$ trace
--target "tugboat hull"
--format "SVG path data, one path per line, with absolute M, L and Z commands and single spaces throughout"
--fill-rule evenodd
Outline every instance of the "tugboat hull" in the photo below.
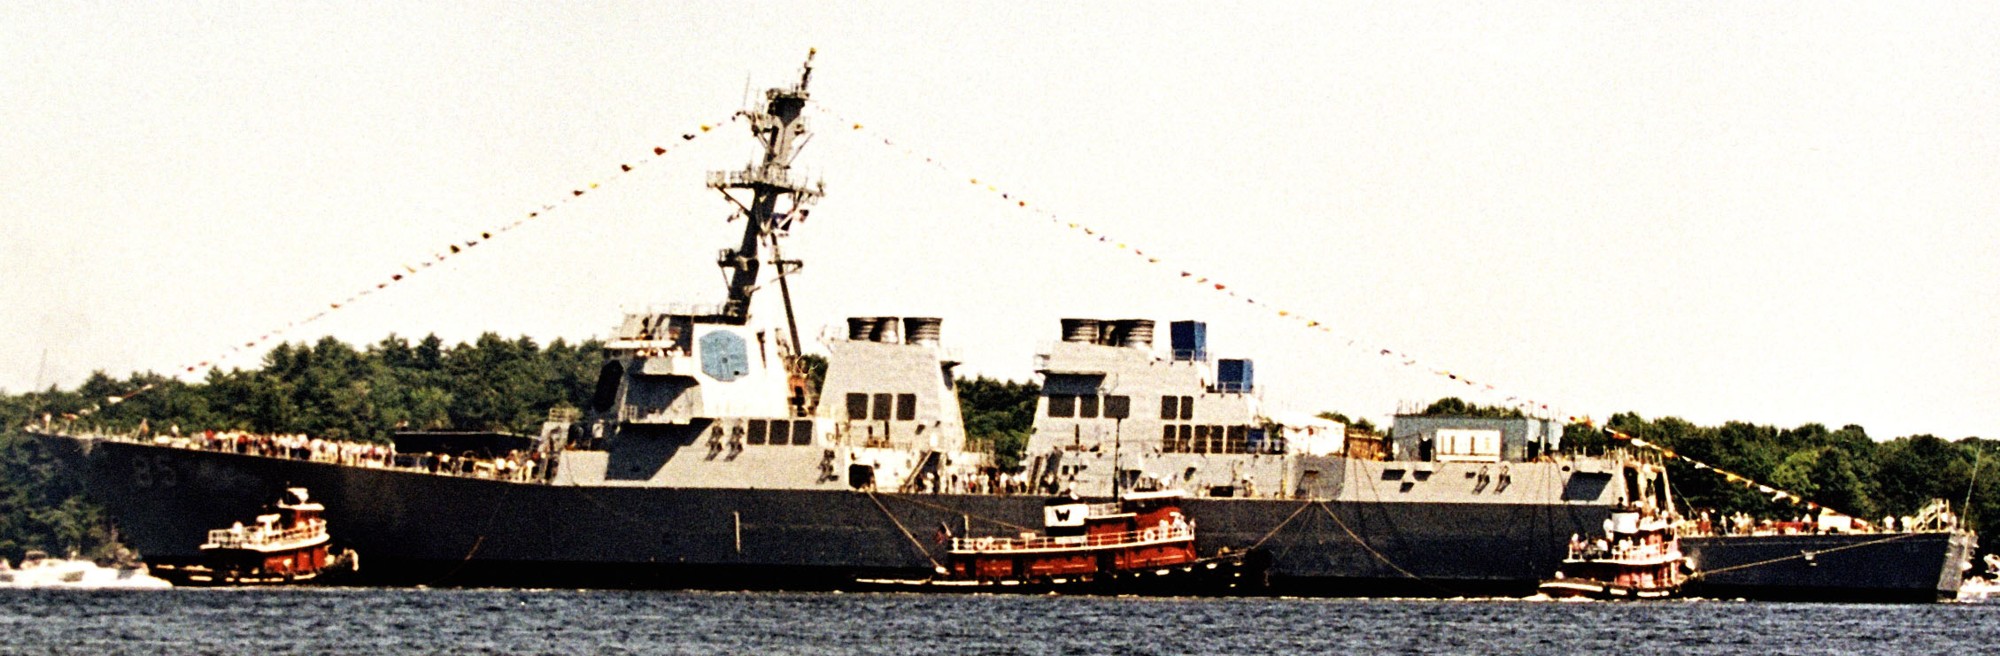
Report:
M 1676 596 L 1681 592 L 1679 587 L 1658 588 L 1644 588 L 1582 578 L 1545 580 L 1538 588 L 1542 594 L 1558 599 L 1579 598 L 1610 601 L 1619 600 L 1643 600 L 1664 599 Z
M 1268 560 L 1256 554 L 1234 553 L 1169 566 L 1129 571 L 1105 572 L 1074 576 L 1021 579 L 862 579 L 857 581 L 861 590 L 895 592 L 947 592 L 1001 594 L 1076 594 L 1166 596 L 1223 596 L 1261 593 L 1266 589 L 1262 577 Z

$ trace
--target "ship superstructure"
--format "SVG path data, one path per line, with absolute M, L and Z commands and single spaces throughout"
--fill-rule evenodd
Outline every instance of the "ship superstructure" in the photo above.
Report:
M 1170 347 L 1163 358 L 1154 348 L 1155 321 L 1143 319 L 1063 319 L 1061 340 L 1047 345 L 1034 362 L 1044 388 L 1028 450 L 1032 479 L 1044 493 L 1068 492 L 1114 496 L 1125 490 L 1179 488 L 1207 496 L 1254 496 L 1281 492 L 1288 477 L 1285 447 L 1261 412 L 1249 359 L 1226 359 L 1211 364 L 1206 349 L 1206 324 L 1192 320 L 1170 323 Z
M 967 451 L 948 362 L 941 345 L 941 318 L 855 317 L 845 339 L 829 339 L 824 387 L 812 388 L 787 281 L 803 264 L 782 257 L 781 240 L 824 192 L 824 184 L 797 177 L 791 169 L 809 135 L 803 112 L 812 70 L 809 57 L 797 85 L 767 90 L 764 109 L 743 113 L 764 152 L 744 169 L 712 172 L 706 182 L 736 208 L 744 229 L 738 246 L 721 251 L 717 261 L 728 281 L 725 300 L 714 305 L 683 304 L 628 313 L 613 334 L 586 417 L 572 426 L 556 422 L 543 433 L 564 439 L 553 482 L 562 485 L 807 489 L 930 490 L 972 474 L 986 459 Z M 775 303 L 758 291 L 773 286 L 780 292 Z

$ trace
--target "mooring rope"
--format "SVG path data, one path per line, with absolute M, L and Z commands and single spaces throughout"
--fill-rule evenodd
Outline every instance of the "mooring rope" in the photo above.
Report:
M 1034 531 L 1038 529 L 992 518 L 965 512 L 963 510 L 925 501 L 918 498 L 893 495 L 886 497 L 936 510 L 960 514 L 970 519 L 985 522 L 1019 531 Z
M 482 547 L 489 534 L 491 528 L 503 509 L 505 500 L 512 491 L 511 486 L 503 486 L 502 493 L 496 498 L 494 507 L 470 548 L 458 563 L 449 571 L 425 584 L 426 587 L 436 585 L 451 578 L 468 565 Z
M 1326 502 L 1318 500 L 1317 504 L 1329 518 L 1359 546 L 1372 556 L 1398 573 L 1452 596 L 1465 596 L 1460 592 L 1432 581 L 1414 573 L 1398 564 L 1374 548 L 1364 539 L 1349 527 L 1331 509 Z
M 1919 533 L 1904 533 L 1880 539 L 1816 551 L 1802 551 L 1797 555 L 1787 556 L 1709 570 L 1701 570 L 1690 575 L 1690 580 L 1697 579 L 1710 575 L 1770 565 L 1793 560 L 1809 560 L 1819 555 L 1876 545 L 1909 538 Z
M 552 483 L 545 483 L 550 487 L 566 488 L 574 491 L 602 511 L 616 519 L 636 527 L 650 530 L 657 527 L 658 523 L 645 520 L 607 504 L 588 492 L 585 486 L 573 484 L 559 485 Z
M 1282 530 L 1314 503 L 1314 500 L 1308 499 L 1283 520 L 1245 550 L 1256 550 Z
M 876 506 L 895 525 L 925 559 L 931 563 L 935 571 L 940 571 L 944 569 L 941 563 L 931 556 L 928 550 L 907 528 L 899 519 L 883 505 L 874 491 L 869 490 L 864 493 Z

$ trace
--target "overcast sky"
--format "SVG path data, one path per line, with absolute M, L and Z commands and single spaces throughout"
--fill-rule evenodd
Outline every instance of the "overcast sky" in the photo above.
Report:
M 938 315 L 969 371 L 1024 379 L 1037 345 L 1056 339 L 1059 316 L 1205 318 L 1215 353 L 1250 357 L 1272 407 L 1380 417 L 1449 393 L 1485 403 L 1530 396 L 1574 414 L 1863 425 L 1874 435 L 2000 436 L 2000 4 L 1989 3 L 1300 3 L 1290 8 L 1094 3 L 676 4 L 294 3 L 189 8 L 177 3 L 4 3 L 0 18 L 0 390 L 75 384 L 90 372 L 166 371 L 216 357 L 550 203 L 559 209 L 284 335 L 371 343 L 391 333 L 465 340 L 484 332 L 573 340 L 606 334 L 624 306 L 721 294 L 712 254 L 730 242 L 729 206 L 701 186 L 702 171 L 740 166 L 755 150 L 740 122 L 685 142 L 680 137 L 743 107 L 745 88 L 791 82 L 808 48 L 818 46 L 816 135 L 800 164 L 827 181 L 828 195 L 786 251 L 808 263 L 794 284 L 808 331 L 850 315 Z M 1146 252 L 1156 265 L 1011 204 L 1016 198 Z M 1236 299 L 1181 278 L 1181 270 L 1228 284 Z M 1336 332 L 1312 331 L 1272 310 L 1317 318 Z M 1498 388 L 1467 387 L 1430 373 L 1439 367 Z M 619 176 L 658 145 L 678 148 Z M 1424 367 L 1377 355 L 1381 347 L 1417 357 Z M 224 366 L 254 366 L 265 346 Z

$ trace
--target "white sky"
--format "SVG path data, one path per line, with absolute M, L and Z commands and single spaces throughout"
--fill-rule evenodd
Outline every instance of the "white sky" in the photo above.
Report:
M 1914 433 L 2000 436 L 2000 37 L 2000 6 L 1992 3 L 1301 3 L 1292 9 L 1092 3 L 719 4 L 634 2 L 573 5 L 290 3 L 190 8 L 174 3 L 0 3 L 0 390 L 77 382 L 91 371 L 167 370 L 217 355 L 593 181 L 603 187 L 547 216 L 290 334 L 371 342 L 389 333 L 466 340 L 483 331 L 576 339 L 606 333 L 623 305 L 720 294 L 711 256 L 731 240 L 727 206 L 700 185 L 702 171 L 741 165 L 755 148 L 739 123 L 614 180 L 611 172 L 742 106 L 746 76 L 759 87 L 788 82 L 808 47 L 820 48 L 813 97 L 844 116 L 1016 195 L 1165 258 L 1158 267 L 1058 228 L 823 116 L 802 165 L 827 179 L 829 194 L 786 253 L 809 261 L 794 287 L 809 326 L 874 314 L 939 316 L 970 371 L 1020 378 L 1060 316 L 1206 318 L 1214 352 L 1253 357 L 1268 400 L 1282 409 L 1380 416 L 1446 394 L 1496 401 L 1369 353 L 1383 346 L 1579 413 L 1865 426 L 1878 438 Z M 1269 304 L 1326 320 L 1367 352 L 1179 280 L 1182 268 L 1215 278 Z

